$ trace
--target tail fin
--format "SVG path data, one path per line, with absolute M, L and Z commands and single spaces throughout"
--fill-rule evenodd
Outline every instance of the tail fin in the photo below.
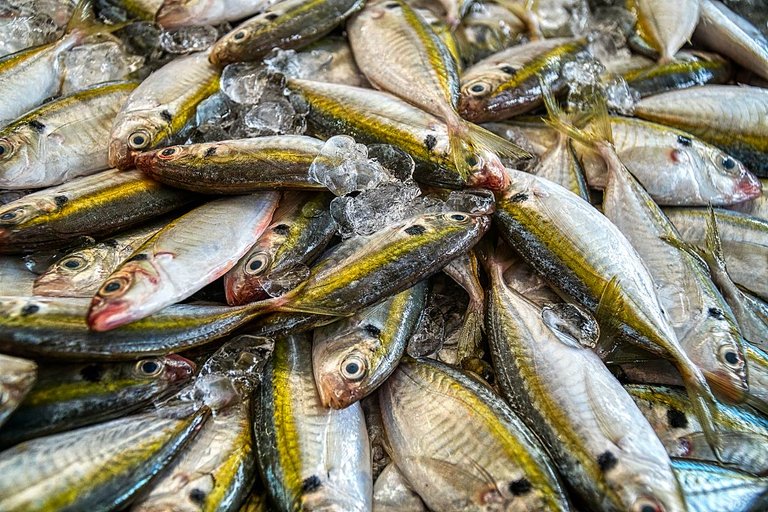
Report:
M 559 132 L 589 147 L 594 147 L 599 144 L 606 142 L 613 144 L 611 123 L 605 99 L 598 94 L 593 97 L 594 101 L 589 106 L 589 110 L 583 113 L 583 117 L 595 121 L 586 128 L 576 127 L 577 121 L 581 121 L 581 117 L 565 113 L 557 103 L 550 89 L 540 77 L 540 84 L 543 94 L 544 104 L 548 113 L 548 118 L 544 119 L 545 123 Z
M 93 11 L 93 0 L 79 0 L 74 9 L 66 28 L 66 34 L 75 34 L 79 41 L 93 34 L 106 34 L 114 32 L 124 27 L 129 24 L 128 22 L 111 25 L 106 25 L 98 21 L 95 17 Z

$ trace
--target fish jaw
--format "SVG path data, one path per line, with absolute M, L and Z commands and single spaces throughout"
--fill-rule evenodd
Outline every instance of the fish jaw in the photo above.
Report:
M 760 180 L 755 175 L 748 171 L 742 174 L 742 175 L 740 180 L 734 191 L 734 202 L 742 202 L 757 198 L 762 194 L 762 186 Z
M 227 276 L 224 283 L 226 300 L 229 305 L 241 305 L 260 300 L 268 299 L 270 297 L 264 290 L 259 279 L 245 279 L 240 276 L 231 277 Z
M 169 382 L 183 382 L 190 379 L 196 370 L 196 366 L 194 362 L 177 354 L 173 354 L 166 357 L 166 376 Z
M 133 166 L 134 162 L 134 156 L 124 141 L 120 139 L 114 139 L 109 143 L 108 159 L 109 165 L 112 167 L 122 169 L 127 169 Z
M 105 299 L 97 295 L 94 298 L 89 309 L 87 317 L 87 322 L 91 330 L 98 332 L 103 332 L 111 330 L 136 320 L 138 317 L 132 309 L 131 304 L 127 301 L 120 299 L 115 300 Z
M 360 399 L 361 395 L 357 386 L 350 387 L 350 384 L 334 373 L 325 372 L 317 377 L 317 389 L 320 400 L 324 407 L 329 407 L 335 409 L 343 409 Z
M 498 192 L 506 190 L 510 184 L 509 174 L 497 155 L 492 153 L 488 153 L 482 156 L 483 160 L 483 164 L 481 168 L 470 176 L 468 183 L 471 187 L 478 188 L 484 188 Z

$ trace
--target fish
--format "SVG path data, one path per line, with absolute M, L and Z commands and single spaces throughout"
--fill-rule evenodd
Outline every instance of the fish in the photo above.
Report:
M 132 82 L 96 86 L 47 103 L 31 111 L 0 129 L 0 187 L 8 189 L 21 189 L 42 188 L 61 184 L 79 176 L 89 175 L 108 168 L 107 155 L 109 134 L 114 116 L 137 84 Z
M 759 87 L 724 85 L 706 85 L 673 91 L 641 99 L 634 107 L 634 116 L 650 121 L 674 127 L 690 133 L 720 148 L 745 165 L 750 170 L 760 177 L 768 177 L 768 127 L 756 120 L 763 119 L 768 113 L 768 91 Z
M 764 414 L 768 414 L 768 354 L 756 346 L 746 341 L 744 345 L 744 350 L 748 371 L 748 379 L 749 389 L 746 401 L 747 403 Z
M 22 253 L 36 250 L 62 247 L 82 237 L 100 237 L 133 226 L 181 207 L 194 198 L 189 193 L 164 186 L 146 177 L 138 170 L 124 172 L 109 170 L 94 175 L 77 178 L 67 183 L 32 193 L 0 207 L 0 253 Z
M 768 449 L 766 444 L 768 424 L 763 416 L 749 409 L 720 403 L 713 418 L 722 439 L 719 455 L 715 455 L 704 440 L 701 426 L 683 389 L 658 385 L 629 384 L 624 386 L 653 428 L 671 457 L 680 457 L 728 464 L 756 474 L 765 474 L 768 469 Z
M 265 287 L 272 284 L 271 281 L 297 269 L 305 269 L 327 246 L 336 232 L 336 227 L 330 214 L 330 198 L 329 194 L 284 193 L 270 225 L 256 243 L 224 277 L 224 284 L 227 302 L 230 306 L 244 304 L 257 300 L 265 299 L 270 296 Z
M 761 195 L 750 200 L 732 205 L 728 205 L 727 209 L 732 209 L 763 220 L 768 221 L 768 179 L 760 179 L 762 191 Z
M 371 510 L 373 484 L 371 474 L 370 450 L 363 412 L 358 402 L 340 410 L 328 409 L 323 406 L 317 393 L 312 372 L 311 346 L 307 338 L 298 334 L 276 339 L 273 357 L 267 365 L 256 397 L 254 426 L 257 459 L 264 482 L 277 509 L 281 511 L 343 510 L 352 512 Z
M 166 221 L 156 222 L 122 233 L 88 246 L 66 253 L 35 279 L 33 291 L 25 295 L 76 297 L 92 297 L 106 279 L 110 275 L 144 243 L 165 225 Z
M 174 457 L 198 431 L 209 412 L 207 407 L 195 409 L 183 404 L 122 418 L 68 432 L 27 441 L 0 453 L 0 470 L 4 476 L 0 484 L 0 508 L 9 511 L 38 511 L 69 508 L 75 510 L 111 510 L 127 506 L 153 477 L 162 471 Z
M 275 3 L 277 0 L 260 0 L 255 2 L 247 0 L 163 0 L 154 15 L 154 22 L 166 29 L 172 29 L 189 26 L 200 25 L 218 25 L 223 23 L 236 21 L 251 16 Z
M 627 5 L 628 9 L 635 15 L 637 20 L 636 29 L 641 38 L 659 53 L 659 61 L 663 63 L 674 60 L 676 54 L 685 43 L 690 40 L 699 20 L 700 10 L 700 0 L 683 0 L 679 2 L 669 2 L 662 0 L 628 0 Z
M 754 476 L 748 473 L 728 468 L 718 464 L 682 459 L 673 459 L 673 468 L 683 490 L 689 512 L 712 512 L 722 510 L 728 510 L 732 512 L 747 512 L 760 510 L 768 508 L 767 485 L 764 478 Z
M 768 37 L 762 34 L 756 27 L 733 11 L 721 2 L 713 0 L 700 0 L 701 6 L 700 19 L 694 35 L 695 40 L 731 59 L 742 66 L 768 80 Z
M 390 144 L 403 150 L 413 157 L 416 163 L 415 178 L 419 182 L 440 187 L 455 189 L 469 187 L 497 189 L 505 185 L 505 177 L 492 161 L 486 161 L 487 156 L 480 152 L 469 159 L 470 170 L 468 174 L 465 167 L 457 168 L 450 154 L 450 137 L 447 125 L 439 119 L 387 93 L 349 86 L 290 79 L 287 83 L 288 88 L 303 97 L 310 107 L 308 119 L 312 132 L 319 136 L 332 136 L 340 132 L 354 137 L 357 142 Z M 529 157 L 527 152 L 520 156 L 524 159 Z
M 456 352 L 456 362 L 465 369 L 483 356 L 481 350 L 483 327 L 483 319 L 485 307 L 485 293 L 480 277 L 478 260 L 474 250 L 468 252 L 452 261 L 442 271 L 464 289 L 468 296 L 469 301 L 463 317 L 459 331 Z
M 33 361 L 3 354 L 0 354 L 0 426 L 3 426 L 9 417 L 18 407 L 32 388 L 37 378 L 37 364 Z
M 310 137 L 298 135 L 281 135 L 174 146 L 141 153 L 134 158 L 136 167 L 155 180 L 173 187 L 208 194 L 246 194 L 264 190 L 279 190 L 294 189 L 321 190 L 325 187 L 310 177 L 309 168 L 323 146 L 323 141 Z
M 578 159 L 570 139 L 563 134 L 559 134 L 556 142 L 552 145 L 540 156 L 536 165 L 531 171 L 532 174 L 549 180 L 562 186 L 587 201 L 590 201 L 589 191 L 582 166 Z
M 432 30 L 423 16 L 400 0 L 389 0 L 376 3 L 368 3 L 364 9 L 352 17 L 347 26 L 349 40 L 358 65 L 370 83 L 378 89 L 387 91 L 443 120 L 448 130 L 450 156 L 459 172 L 464 175 L 470 174 L 475 166 L 468 163 L 477 157 L 488 166 L 489 172 L 503 176 L 503 165 L 496 155 L 501 154 L 514 158 L 522 157 L 523 152 L 511 143 L 480 127 L 462 119 L 457 111 L 459 99 L 459 74 L 455 60 L 445 45 Z M 393 50 L 382 56 L 375 49 L 389 46 Z
M 87 320 L 92 330 L 106 331 L 148 316 L 187 297 L 225 274 L 246 253 L 268 226 L 280 197 L 277 192 L 263 192 L 254 195 L 233 197 L 209 202 L 180 217 L 161 229 L 140 247 L 106 279 L 93 297 Z
M 539 307 L 506 285 L 503 274 L 507 265 L 502 256 L 497 253 L 486 257 L 491 282 L 486 313 L 486 331 L 500 389 L 512 408 L 542 440 L 561 473 L 583 498 L 596 509 L 615 511 L 652 509 L 683 512 L 686 508 L 665 449 L 640 411 L 597 355 L 590 348 L 595 332 L 586 339 L 574 336 L 557 325 L 562 320 L 551 306 Z
M 470 63 L 474 63 L 492 54 L 514 45 L 524 36 L 527 28 L 525 23 L 519 16 L 502 6 L 495 3 L 476 3 L 474 7 L 468 11 L 455 31 L 455 36 L 459 49 L 459 54 Z
M 503 400 L 482 384 L 446 365 L 429 359 L 417 360 L 404 356 L 393 375 L 379 387 L 379 400 L 392 458 L 398 469 L 430 510 L 488 510 L 492 508 L 530 510 L 569 510 L 569 504 L 550 460 L 531 432 Z
M 762 188 L 760 181 L 741 162 L 719 149 L 686 132 L 647 121 L 611 115 L 610 121 L 614 147 L 619 158 L 650 195 L 657 204 L 668 206 L 706 206 L 710 204 L 718 206 L 737 204 L 759 196 Z M 604 189 L 607 179 L 607 170 L 604 160 L 587 146 L 574 141 L 574 149 L 584 166 L 587 180 L 592 187 Z
M 315 329 L 313 334 L 312 351 L 312 365 L 319 398 L 323 406 L 335 409 L 343 409 L 374 392 L 395 369 L 405 351 L 408 340 L 413 333 L 426 304 L 427 292 L 426 282 L 422 281 L 414 286 L 378 304 L 365 309 L 355 315 Z
M 721 242 L 724 260 L 727 265 L 728 273 L 734 282 L 768 301 L 768 283 L 760 279 L 753 279 L 757 275 L 767 275 L 768 269 L 768 222 L 748 215 L 715 207 L 714 213 Z M 706 243 L 706 225 L 710 214 L 708 208 L 665 208 L 664 212 L 678 230 L 684 241 L 698 247 L 704 247 Z
M 375 481 L 373 493 L 373 509 L 377 512 L 426 512 L 425 505 L 419 497 L 410 487 L 408 483 L 403 476 L 398 470 L 395 464 L 389 463 Z
M 210 51 L 210 60 L 214 65 L 222 66 L 234 62 L 259 60 L 276 46 L 285 49 L 298 48 L 320 39 L 354 12 L 362 8 L 363 0 L 285 0 L 267 8 L 262 12 L 238 25 L 216 42 Z
M 114 419 L 136 411 L 177 390 L 192 378 L 196 368 L 192 361 L 177 355 L 170 355 L 116 363 L 44 364 L 39 368 L 37 381 L 0 433 L 0 446 L 9 447 L 23 441 Z
M 543 94 L 539 76 L 553 92 L 558 93 L 565 89 L 567 84 L 561 73 L 562 69 L 567 63 L 586 58 L 590 54 L 585 41 L 560 38 L 547 40 L 537 41 L 503 50 L 484 59 L 470 67 L 462 74 L 458 112 L 466 119 L 475 123 L 504 120 L 530 111 L 543 104 Z
M 27 268 L 24 261 L 15 256 L 0 256 L 0 295 L 9 295 L 28 296 L 33 295 L 33 287 L 36 275 Z
M 108 160 L 110 166 L 122 169 L 132 168 L 137 151 L 145 151 L 165 144 L 194 119 L 198 104 L 219 89 L 220 70 L 209 63 L 207 51 L 179 57 L 173 60 L 147 77 L 129 96 L 114 119 L 109 139 Z

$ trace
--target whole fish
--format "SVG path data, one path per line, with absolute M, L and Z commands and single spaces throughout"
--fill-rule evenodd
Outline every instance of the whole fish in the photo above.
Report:
M 682 488 L 690 512 L 712 512 L 726 510 L 733 512 L 753 512 L 766 509 L 768 505 L 768 485 L 764 478 L 754 476 L 748 473 L 724 467 L 722 465 L 683 459 L 673 459 L 672 463 L 675 474 Z
M 33 287 L 36 275 L 27 268 L 23 260 L 15 256 L 0 256 L 0 296 L 8 296 L 12 295 L 23 296 L 28 296 L 33 295 Z
M 275 47 L 286 49 L 304 46 L 324 36 L 351 14 L 362 7 L 363 0 L 284 0 L 268 8 L 254 17 L 246 20 L 216 42 L 210 53 L 210 62 L 222 66 L 233 62 L 259 60 Z
M 390 144 L 407 152 L 416 162 L 415 179 L 426 184 L 447 188 L 463 188 L 468 186 L 498 190 L 503 188 L 506 181 L 503 169 L 498 167 L 498 155 L 481 150 L 468 159 L 469 170 L 464 166 L 458 169 L 450 153 L 450 137 L 447 125 L 439 119 L 389 94 L 356 87 L 299 80 L 288 80 L 288 87 L 302 96 L 310 106 L 308 120 L 313 131 L 319 135 L 332 136 L 341 133 L 353 136 L 357 142 Z M 526 151 L 521 157 L 526 158 L 530 156 Z
M 0 427 L 4 424 L 13 411 L 17 408 L 34 384 L 36 380 L 37 370 L 37 364 L 32 361 L 10 356 L 4 354 L 0 354 Z
M 541 308 L 531 303 L 517 291 L 506 286 L 503 275 L 506 263 L 494 254 L 488 263 L 491 280 L 486 321 L 490 347 L 500 388 L 513 409 L 543 441 L 561 472 L 575 489 L 596 509 L 615 511 L 652 509 L 670 511 L 687 510 L 665 449 L 635 404 L 585 341 L 561 331 L 546 319 L 556 313 L 549 307 Z
M 734 282 L 765 299 L 768 299 L 768 281 L 754 278 L 756 276 L 768 275 L 768 222 L 742 213 L 716 208 L 714 212 L 725 262 L 730 276 Z M 707 208 L 667 208 L 663 211 L 673 223 L 685 241 L 696 246 L 704 247 L 706 243 L 706 229 L 709 212 Z
M 683 389 L 657 385 L 644 385 L 632 384 L 624 386 L 652 426 L 668 452 L 672 456 L 730 464 L 756 474 L 765 474 L 768 469 L 768 423 L 765 418 L 749 409 L 720 404 L 714 416 L 718 431 L 717 435 L 722 438 L 720 455 L 716 456 L 706 442 L 699 422 Z
M 700 0 L 684 0 L 677 2 L 671 2 L 663 0 L 628 0 L 627 6 L 637 18 L 636 29 L 640 36 L 657 51 L 661 62 L 668 62 L 674 59 L 677 52 L 691 37 L 699 20 L 700 6 Z
M 295 135 L 280 135 L 168 147 L 138 154 L 135 158 L 135 166 L 154 179 L 174 187 L 209 194 L 245 194 L 263 190 L 306 189 L 324 189 L 323 185 L 311 179 L 308 169 L 323 146 L 323 141 L 310 137 Z
M 162 470 L 199 430 L 209 411 L 206 407 L 196 410 L 187 405 L 171 406 L 56 435 L 38 438 L 18 445 L 0 453 L 0 470 L 4 476 L 0 484 L 0 508 L 9 511 L 79 510 L 106 511 L 123 508 Z
M 258 462 L 267 488 L 277 509 L 281 511 L 304 511 L 329 510 L 364 511 L 371 510 L 373 482 L 371 477 L 370 450 L 362 408 L 356 403 L 343 410 L 328 409 L 323 406 L 317 393 L 312 373 L 311 346 L 306 338 L 296 335 L 277 339 L 272 359 L 267 365 L 256 400 L 254 429 Z
M 147 240 L 155 234 L 167 222 L 160 222 L 147 225 L 65 254 L 35 279 L 33 292 L 26 295 L 77 297 L 92 297 L 107 278 Z
M 418 322 L 426 303 L 427 285 L 422 281 L 409 289 L 394 296 L 379 304 L 365 309 L 355 315 L 316 329 L 313 336 L 312 363 L 318 394 L 323 406 L 338 409 L 345 408 L 373 392 L 395 369 L 405 351 L 406 345 Z
M 97 331 L 106 331 L 145 317 L 184 299 L 225 274 L 253 245 L 269 224 L 280 197 L 277 192 L 265 192 L 248 196 L 239 196 L 210 202 L 195 209 L 164 227 L 138 248 L 134 254 L 106 279 L 94 297 L 88 315 L 88 326 Z
M 695 33 L 695 39 L 710 48 L 730 58 L 747 69 L 759 75 L 763 78 L 768 79 L 768 38 L 764 35 L 752 24 L 734 12 L 721 2 L 716 0 L 701 0 L 700 20 Z
M 253 15 L 276 2 L 275 0 L 164 0 L 155 14 L 155 22 L 166 29 L 171 29 L 195 25 L 217 25 L 227 22 L 236 21 Z
M 60 184 L 77 177 L 92 174 L 108 167 L 108 139 L 114 117 L 136 84 L 131 82 L 97 86 L 42 105 L 0 129 L 0 187 L 11 189 L 41 188 Z
M 138 170 L 124 172 L 109 170 L 94 175 L 81 177 L 64 184 L 29 194 L 0 208 L 0 253 L 21 253 L 44 248 L 56 248 L 82 237 L 99 237 L 130 227 L 178 208 L 193 199 L 189 193 L 166 187 L 146 177 Z
M 741 163 L 716 147 L 702 141 L 688 133 L 651 122 L 621 117 L 611 117 L 610 121 L 614 147 L 619 158 L 658 205 L 684 206 L 729 205 L 758 197 L 761 192 L 761 184 L 753 174 Z M 574 149 L 583 163 L 588 183 L 593 187 L 603 189 L 607 180 L 607 168 L 604 160 L 591 149 L 574 141 Z
M 0 432 L 0 445 L 7 447 L 22 441 L 113 419 L 142 408 L 173 391 L 192 378 L 196 366 L 192 362 L 178 355 L 171 355 L 121 363 L 98 363 L 40 366 L 37 381 L 20 406 Z
M 548 457 L 531 432 L 503 401 L 485 386 L 446 365 L 430 360 L 415 360 L 405 357 L 393 374 L 379 389 L 379 398 L 391 454 L 398 469 L 429 509 L 474 511 L 498 509 L 541 510 L 569 510 L 568 502 Z
M 310 263 L 328 244 L 336 231 L 336 226 L 331 217 L 329 209 L 330 199 L 329 194 L 316 194 L 284 193 L 270 225 L 256 243 L 224 277 L 224 284 L 227 301 L 230 305 L 244 304 L 269 297 L 265 287 L 269 281 Z
M 373 493 L 373 510 L 377 512 L 427 512 L 424 504 L 417 494 L 411 489 L 408 483 L 392 462 L 384 468 L 384 469 L 375 481 Z
M 196 107 L 199 103 L 219 89 L 220 72 L 208 62 L 208 53 L 195 53 L 175 59 L 153 73 L 133 91 L 114 120 L 109 143 L 109 166 L 125 169 L 132 167 L 137 152 L 148 150 L 164 144 L 195 118 Z
M 768 177 L 768 125 L 758 121 L 768 116 L 768 91 L 759 87 L 724 85 L 706 85 L 676 91 L 672 91 L 642 99 L 636 104 L 634 112 L 637 117 L 684 130 L 722 149 L 743 163 L 758 176 Z
M 561 73 L 563 66 L 570 62 L 574 62 L 589 55 L 585 40 L 549 39 L 512 47 L 484 59 L 466 70 L 462 75 L 459 111 L 464 118 L 474 122 L 483 122 L 504 120 L 516 115 L 527 112 L 541 105 L 543 101 L 543 92 L 539 77 L 556 93 L 564 89 L 567 84 Z
M 521 150 L 511 143 L 480 127 L 462 119 L 457 111 L 460 91 L 457 65 L 452 55 L 420 14 L 402 0 L 383 0 L 377 3 L 369 3 L 362 11 L 351 18 L 347 27 L 350 44 L 358 64 L 370 83 L 378 89 L 388 91 L 443 120 L 448 130 L 450 156 L 459 172 L 464 175 L 469 174 L 474 166 L 470 163 L 476 154 L 485 154 L 489 165 L 502 167 L 494 152 L 512 157 L 521 157 Z M 383 55 L 375 49 L 384 47 L 392 49 Z

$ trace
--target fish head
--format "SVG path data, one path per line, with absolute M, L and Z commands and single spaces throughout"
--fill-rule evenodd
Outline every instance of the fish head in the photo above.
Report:
M 731 403 L 741 403 L 746 399 L 749 389 L 747 377 L 747 365 L 743 350 L 743 344 L 735 321 L 728 312 L 724 312 L 717 307 L 710 307 L 706 319 L 699 323 L 704 329 L 702 333 L 707 340 L 707 344 L 697 348 L 695 355 L 692 359 L 696 365 L 700 367 L 716 396 L 722 400 Z
M 194 149 L 189 146 L 175 145 L 153 150 L 136 153 L 133 158 L 133 164 L 141 170 L 151 175 L 155 169 L 161 169 L 167 164 L 171 164 L 175 166 L 189 162 L 192 162 L 198 159 Z
M 35 280 L 34 287 L 35 294 L 50 296 L 74 296 L 82 291 L 82 296 L 91 296 L 87 289 L 97 277 L 102 280 L 106 278 L 104 269 L 100 272 L 96 271 L 97 260 L 93 250 L 86 248 L 69 254 L 58 261 Z
M 261 55 L 254 55 L 254 47 L 258 45 L 257 39 L 261 39 L 259 35 L 274 25 L 275 13 L 268 9 L 258 15 L 248 20 L 220 38 L 212 47 L 209 56 L 209 60 L 213 65 L 223 66 L 230 63 L 253 60 Z
M 259 243 L 240 261 L 234 269 L 226 274 L 224 281 L 225 290 L 227 301 L 230 305 L 240 305 L 269 297 L 262 285 L 262 279 L 268 275 L 272 265 L 272 255 L 263 244 Z
M 155 22 L 162 27 L 167 30 L 173 29 L 188 25 L 192 22 L 196 24 L 202 24 L 206 23 L 205 19 L 206 11 L 211 9 L 212 5 L 215 4 L 215 0 L 167 0 L 162 3 L 160 8 L 155 15 Z M 199 18 L 203 18 L 201 22 Z
M 468 71 L 461 83 L 458 110 L 462 117 L 472 122 L 477 123 L 502 119 L 509 116 L 505 112 L 513 105 L 520 102 L 525 98 L 517 98 L 515 94 L 516 88 L 506 85 L 517 71 L 515 67 L 505 62 L 493 62 L 482 68 Z
M 760 196 L 762 192 L 761 182 L 744 164 L 726 153 L 714 147 L 708 147 L 706 153 L 706 164 L 708 186 L 713 188 L 712 195 L 722 198 L 722 202 L 735 203 L 746 201 Z
M 160 277 L 151 265 L 145 260 L 141 261 L 129 260 L 106 280 L 92 299 L 87 318 L 88 324 L 93 331 L 107 331 L 136 320 L 144 316 L 143 311 L 152 307 L 152 300 L 153 296 L 160 286 Z
M 18 230 L 35 222 L 39 217 L 54 213 L 61 209 L 67 203 L 68 199 L 64 194 L 55 196 L 31 194 L 0 207 L 0 244 L 2 244 L 4 239 L 10 236 Z
M 469 173 L 468 186 L 475 188 L 481 188 L 496 191 L 503 191 L 509 186 L 509 179 L 508 174 L 504 165 L 497 154 L 484 148 L 477 148 L 474 154 L 475 160 L 466 162 L 469 164 Z
M 141 152 L 157 146 L 163 139 L 170 121 L 158 111 L 138 111 L 120 115 L 111 132 L 108 153 L 108 160 L 111 167 L 122 169 L 128 169 L 134 166 L 135 157 Z
M 13 187 L 23 176 L 25 183 L 34 177 L 44 178 L 45 168 L 42 164 L 41 154 L 47 150 L 48 145 L 44 144 L 38 131 L 30 125 L 23 125 L 12 130 L 8 130 L 4 133 L 0 133 L 0 187 Z
M 176 354 L 166 356 L 154 359 L 146 359 L 139 361 L 136 365 L 136 372 L 141 375 L 152 378 L 160 377 L 167 382 L 176 383 L 180 383 L 185 382 L 192 378 L 196 370 L 195 363 L 188 359 Z
M 378 336 L 380 331 L 366 325 L 358 329 L 337 333 L 322 342 L 313 344 L 313 369 L 319 396 L 323 406 L 335 409 L 343 409 L 365 397 L 377 387 L 386 377 L 377 367 L 382 358 L 376 356 L 381 346 Z

